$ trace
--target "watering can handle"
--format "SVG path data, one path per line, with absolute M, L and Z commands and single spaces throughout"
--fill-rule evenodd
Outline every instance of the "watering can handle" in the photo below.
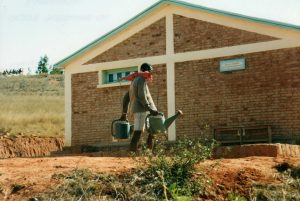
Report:
M 117 120 L 113 120 L 111 126 L 111 135 L 114 136 L 113 133 L 114 128 L 113 127 L 115 122 L 119 121 L 119 119 L 115 119 Z
M 150 125 L 148 120 L 151 115 L 152 114 L 148 114 L 145 119 L 145 127 L 147 132 L 150 133 Z

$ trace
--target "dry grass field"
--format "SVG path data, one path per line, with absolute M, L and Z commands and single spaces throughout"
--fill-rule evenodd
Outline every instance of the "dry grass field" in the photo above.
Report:
M 64 132 L 64 85 L 63 75 L 49 75 L 47 76 L 23 76 L 1 77 L 0 78 L 0 133 L 9 133 L 12 135 L 22 134 L 26 135 L 49 136 L 62 136 Z

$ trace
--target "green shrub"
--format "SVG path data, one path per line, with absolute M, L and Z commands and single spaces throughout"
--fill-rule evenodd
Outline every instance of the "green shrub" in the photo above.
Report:
M 247 201 L 247 198 L 244 197 L 239 195 L 238 194 L 234 192 L 230 192 L 228 195 L 228 198 L 226 198 L 230 201 Z
M 295 166 L 297 167 L 292 167 L 291 170 L 291 176 L 295 179 L 300 179 L 300 166 Z
M 146 189 L 142 193 L 147 190 L 151 193 L 151 197 L 155 197 L 156 199 L 171 198 L 174 200 L 185 200 L 192 199 L 193 196 L 201 195 L 205 191 L 205 187 L 207 178 L 203 177 L 198 177 L 194 174 L 196 164 L 210 157 L 212 153 L 212 148 L 214 147 L 214 143 L 207 143 L 207 141 L 196 139 L 185 139 L 177 142 L 175 145 L 168 149 L 165 145 L 158 145 L 154 151 L 154 154 L 148 151 L 144 152 L 144 163 L 149 165 L 146 169 L 141 168 L 138 176 L 142 179 L 136 184 L 142 186 Z M 153 191 L 149 191 L 152 187 Z
M 137 162 L 142 166 L 131 172 L 117 176 L 111 175 L 96 174 L 88 170 L 76 169 L 66 175 L 64 174 L 53 175 L 53 179 L 62 181 L 59 186 L 45 193 L 38 196 L 39 200 L 100 200 L 123 200 L 138 201 L 143 200 L 148 201 L 162 200 L 187 201 L 194 200 L 194 196 L 201 196 L 205 189 L 208 180 L 207 176 L 199 176 L 199 174 L 195 174 L 195 165 L 199 162 L 206 159 L 211 156 L 211 150 L 214 144 L 204 145 L 200 140 L 185 140 L 177 143 L 170 148 L 162 144 L 156 147 L 153 153 L 145 149 L 142 151 L 142 155 L 135 157 Z

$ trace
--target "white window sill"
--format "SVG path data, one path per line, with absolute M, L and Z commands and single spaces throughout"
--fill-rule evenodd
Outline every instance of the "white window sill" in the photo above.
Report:
M 119 83 L 115 83 L 107 84 L 103 84 L 97 85 L 97 88 L 101 88 L 114 87 L 122 86 L 126 86 L 130 85 L 130 82 L 123 82 Z

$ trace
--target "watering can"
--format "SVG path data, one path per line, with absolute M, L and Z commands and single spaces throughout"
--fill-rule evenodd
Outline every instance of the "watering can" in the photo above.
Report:
M 176 114 L 166 119 L 165 118 L 163 113 L 159 113 L 158 115 L 154 116 L 150 114 L 146 116 L 145 122 L 146 128 L 146 129 L 150 134 L 167 133 L 167 130 L 172 123 L 181 115 L 183 114 L 181 110 L 178 110 Z
M 129 125 L 131 124 L 127 121 L 122 121 L 118 119 L 116 120 L 114 120 L 111 125 L 111 133 L 114 138 L 121 139 L 126 139 L 130 138 L 131 133 L 132 135 L 133 129 L 133 125 Z

